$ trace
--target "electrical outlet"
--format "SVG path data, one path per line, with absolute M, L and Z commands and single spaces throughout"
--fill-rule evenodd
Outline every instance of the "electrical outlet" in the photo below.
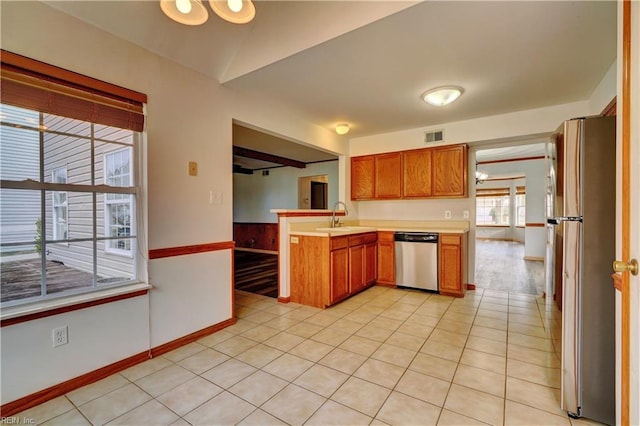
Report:
M 445 213 L 445 219 L 451 219 L 451 212 L 450 210 L 446 210 Z
M 464 210 L 463 213 L 463 217 L 464 219 L 468 219 L 469 217 L 469 212 L 468 210 Z
M 65 327 L 61 327 L 53 329 L 52 332 L 53 346 L 54 348 L 59 346 L 66 345 L 68 342 L 68 326 L 63 326 Z

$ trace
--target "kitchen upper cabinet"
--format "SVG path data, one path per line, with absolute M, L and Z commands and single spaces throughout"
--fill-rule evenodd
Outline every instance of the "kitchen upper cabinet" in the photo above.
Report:
M 432 150 L 428 149 L 421 149 L 402 152 L 402 184 L 403 192 L 402 194 L 404 198 L 424 198 L 432 196 Z
M 375 195 L 375 157 L 371 155 L 372 156 L 352 157 L 351 160 L 351 196 L 352 200 L 364 200 L 373 199 Z
M 400 151 L 395 153 L 381 154 L 375 156 L 375 179 L 374 183 L 376 199 L 396 199 L 401 197 L 401 189 L 402 183 L 401 179 L 402 159 Z
M 466 197 L 467 193 L 467 149 L 466 145 L 458 145 L 454 146 L 448 146 L 432 149 L 433 175 L 433 197 Z
M 359 200 L 407 199 L 416 198 L 458 198 L 467 196 L 467 145 L 453 145 L 434 148 L 429 148 L 355 157 L 351 158 L 351 200 Z
M 377 262 L 378 267 L 377 276 L 377 284 L 395 285 L 395 239 L 394 241 L 395 233 L 391 231 L 378 231 L 378 242 L 377 247 L 378 251 Z
M 464 297 L 466 290 L 467 271 L 466 234 L 439 234 L 439 290 L 440 294 L 458 297 Z

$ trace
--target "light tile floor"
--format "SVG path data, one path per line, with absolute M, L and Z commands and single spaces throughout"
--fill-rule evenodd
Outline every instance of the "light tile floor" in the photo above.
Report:
M 16 415 L 46 425 L 227 425 L 369 425 L 471 425 L 475 424 L 514 425 L 586 424 L 587 420 L 571 420 L 559 408 L 559 360 L 554 351 L 561 316 L 554 305 L 537 296 L 479 289 L 460 299 L 407 290 L 373 287 L 325 311 L 294 304 L 278 304 L 275 299 L 237 291 L 237 324 L 183 347 Z

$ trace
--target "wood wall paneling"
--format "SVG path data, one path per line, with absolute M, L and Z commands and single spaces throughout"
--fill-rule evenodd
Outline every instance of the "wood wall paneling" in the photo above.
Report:
M 278 231 L 278 223 L 242 223 L 234 222 L 233 231 L 233 238 L 237 248 L 248 248 L 274 251 L 278 251 L 279 246 Z

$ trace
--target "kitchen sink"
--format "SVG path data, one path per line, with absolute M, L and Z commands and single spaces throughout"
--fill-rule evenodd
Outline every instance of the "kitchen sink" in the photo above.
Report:
M 360 231 L 364 232 L 371 231 L 375 231 L 375 228 L 360 226 L 342 226 L 338 227 L 324 227 L 314 229 L 320 232 L 355 232 Z

